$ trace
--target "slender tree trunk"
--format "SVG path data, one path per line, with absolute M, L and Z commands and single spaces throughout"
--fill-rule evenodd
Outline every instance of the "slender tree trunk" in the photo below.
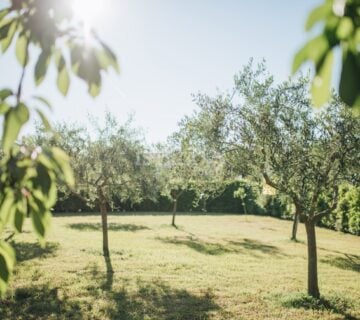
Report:
M 246 204 L 244 200 L 242 200 L 243 208 L 244 210 L 244 214 L 247 215 L 247 213 Z
M 181 190 L 177 195 L 176 192 L 173 194 L 172 193 L 173 200 L 174 198 L 173 211 L 172 222 L 172 226 L 176 227 L 175 221 L 177 209 L 178 201 L 180 197 L 183 193 L 185 191 Z
M 100 203 L 100 208 L 102 224 L 103 244 L 103 253 L 105 257 L 109 257 L 109 253 L 108 234 L 107 213 L 106 201 L 105 200 L 102 195 L 99 199 Z
M 295 212 L 294 219 L 293 223 L 292 232 L 291 240 L 296 241 L 297 239 L 297 234 L 298 226 L 300 218 L 300 215 L 297 209 Z
M 317 261 L 316 233 L 315 230 L 315 221 L 311 219 L 307 219 L 305 223 L 306 230 L 307 236 L 308 260 L 308 294 L 315 298 L 319 298 L 320 294 L 318 284 Z
M 176 227 L 175 220 L 177 210 L 177 208 L 178 196 L 175 200 L 174 198 L 173 211 L 172 222 L 172 226 Z
M 207 199 L 208 198 L 204 197 L 203 206 L 203 212 L 207 212 Z

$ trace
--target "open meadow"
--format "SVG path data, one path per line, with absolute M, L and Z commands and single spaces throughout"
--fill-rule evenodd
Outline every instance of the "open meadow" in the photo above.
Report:
M 125 320 L 146 319 L 168 320 L 217 319 L 360 319 L 360 237 L 317 228 L 319 270 L 319 283 L 323 300 L 314 301 L 306 296 L 307 263 L 304 225 L 299 226 L 298 242 L 290 241 L 291 222 L 268 217 L 228 215 L 178 214 L 178 228 L 170 227 L 171 215 L 134 214 L 109 214 L 109 231 L 110 259 L 105 260 L 102 251 L 102 235 L 99 215 L 66 215 L 54 217 L 45 248 L 40 248 L 28 222 L 23 233 L 14 237 L 13 244 L 17 253 L 17 265 L 5 299 L 0 302 L 0 319 L 121 319 Z

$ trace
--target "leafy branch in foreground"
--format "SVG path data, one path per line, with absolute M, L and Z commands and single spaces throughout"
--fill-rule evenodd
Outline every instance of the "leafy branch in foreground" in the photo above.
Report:
M 339 94 L 342 100 L 348 105 L 352 107 L 356 114 L 360 114 L 360 54 L 359 50 L 360 40 L 360 2 L 352 0 L 325 0 L 322 4 L 311 11 L 306 22 L 306 31 L 312 30 L 315 26 L 322 25 L 322 32 L 307 42 L 296 54 L 293 61 L 293 72 L 296 72 L 305 62 L 309 61 L 315 65 L 315 74 L 312 84 L 312 94 L 313 102 L 316 106 L 320 106 L 331 100 L 331 91 L 332 69 L 334 62 L 334 51 L 340 48 L 342 55 L 342 62 L 339 89 Z
M 49 101 L 42 97 L 34 97 L 29 101 L 23 101 L 23 84 L 31 58 L 38 51 L 34 71 L 34 83 L 39 86 L 43 81 L 51 62 L 55 63 L 57 74 L 57 88 L 63 95 L 67 95 L 70 85 L 70 73 L 87 82 L 89 92 L 93 97 L 100 93 L 102 76 L 101 72 L 111 68 L 119 70 L 115 54 L 99 38 L 93 30 L 89 36 L 83 31 L 81 22 L 77 22 L 72 13 L 69 0 L 11 0 L 9 5 L 0 11 L 0 43 L 3 54 L 14 44 L 16 57 L 21 67 L 21 73 L 16 90 L 5 88 L 0 91 L 0 113 L 4 118 L 1 142 L 2 152 L 0 167 L 0 237 L 8 225 L 16 232 L 21 232 L 25 216 L 30 216 L 36 234 L 42 242 L 48 229 L 51 215 L 50 210 L 56 201 L 57 183 L 61 180 L 71 186 L 75 184 L 68 157 L 61 149 L 55 147 L 43 148 L 36 146 L 30 147 L 18 141 L 20 131 L 29 120 L 31 113 L 36 112 L 47 130 L 51 130 L 51 125 L 41 108 L 29 107 L 39 103 L 44 107 L 50 107 Z M 15 254 L 11 246 L 4 240 L 0 240 L 0 294 L 4 294 L 15 263 Z

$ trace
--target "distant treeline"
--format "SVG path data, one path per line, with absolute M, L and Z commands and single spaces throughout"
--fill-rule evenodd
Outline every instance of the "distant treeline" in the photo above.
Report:
M 186 190 L 179 196 L 177 211 L 182 212 L 203 212 L 241 214 L 248 214 L 272 216 L 283 219 L 292 219 L 294 207 L 289 198 L 279 195 L 266 195 L 262 193 L 262 186 L 258 185 L 242 180 L 229 181 L 220 191 L 206 200 L 202 199 L 198 199 L 196 193 L 192 190 Z M 322 219 L 319 225 L 330 229 L 351 233 L 356 235 L 360 235 L 360 187 L 356 187 L 349 185 L 345 185 L 340 188 L 340 197 L 337 208 L 332 214 Z M 115 212 L 170 212 L 173 207 L 173 201 L 167 197 L 159 194 L 157 201 L 146 199 L 139 203 L 134 204 L 129 201 L 125 202 L 121 202 L 117 197 L 112 198 L 113 206 L 109 209 Z M 98 212 L 100 208 L 88 206 L 84 199 L 75 195 L 66 197 L 62 200 L 61 193 L 59 199 L 54 209 L 54 212 L 92 212 Z M 239 188 L 245 189 L 246 195 L 243 200 L 234 195 Z M 319 206 L 324 207 L 328 206 L 325 198 L 319 202 Z

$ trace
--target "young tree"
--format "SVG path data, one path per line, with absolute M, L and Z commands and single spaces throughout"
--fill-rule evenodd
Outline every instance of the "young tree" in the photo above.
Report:
M 161 153 L 163 154 L 161 166 L 161 193 L 166 196 L 172 199 L 173 203 L 172 218 L 172 226 L 176 226 L 175 222 L 178 203 L 180 196 L 186 191 L 190 191 L 194 192 L 195 196 L 194 204 L 198 203 L 201 199 L 205 203 L 210 196 L 219 192 L 224 181 L 223 162 L 218 158 L 208 156 L 197 147 L 187 134 L 189 133 L 186 127 L 182 126 L 180 130 L 169 139 L 169 143 L 167 149 L 163 149 Z
M 192 121 L 199 125 L 207 137 L 211 137 L 224 152 L 236 152 L 240 166 L 247 172 L 260 179 L 265 179 L 266 183 L 281 193 L 290 197 L 294 203 L 297 213 L 305 223 L 307 236 L 308 258 L 308 293 L 315 297 L 319 297 L 315 227 L 317 222 L 336 208 L 339 184 L 345 181 L 351 181 L 359 169 L 360 118 L 353 118 L 351 114 L 335 96 L 326 109 L 321 111 L 313 111 L 308 92 L 308 80 L 302 78 L 275 86 L 272 77 L 267 75 L 263 63 L 254 71 L 251 62 L 235 78 L 235 89 L 233 95 L 220 95 L 214 98 L 199 94 L 196 99 L 200 109 Z M 320 196 L 325 193 L 329 195 L 329 205 L 324 211 L 318 211 L 318 201 Z
M 176 225 L 175 221 L 179 198 L 186 191 L 191 189 L 195 177 L 196 163 L 192 153 L 188 150 L 176 149 L 172 146 L 166 148 L 162 148 L 161 152 L 162 156 L 160 168 L 161 194 L 171 199 L 173 203 L 172 216 L 172 220 L 171 225 L 175 227 Z
M 114 196 L 118 197 L 122 201 L 131 201 L 135 203 L 141 202 L 144 198 L 152 198 L 156 193 L 155 169 L 147 159 L 142 137 L 138 134 L 137 130 L 131 128 L 131 120 L 121 126 L 111 114 L 107 113 L 105 119 L 104 127 L 96 126 L 95 131 L 96 135 L 94 139 L 90 139 L 85 129 L 63 124 L 58 126 L 59 144 L 70 154 L 72 166 L 74 170 L 76 181 L 75 188 L 69 192 L 83 199 L 91 206 L 99 207 L 101 215 L 103 238 L 103 251 L 105 257 L 109 256 L 107 213 L 108 207 L 112 205 Z
M 0 92 L 0 114 L 4 116 L 3 125 L 3 131 L 1 139 L 2 155 L 0 166 L 0 235 L 8 224 L 17 232 L 21 232 L 25 215 L 30 214 L 34 229 L 40 240 L 44 238 L 50 219 L 50 210 L 56 199 L 57 180 L 63 180 L 69 184 L 73 184 L 73 178 L 66 154 L 59 148 L 44 149 L 37 147 L 31 148 L 16 142 L 23 126 L 29 121 L 30 113 L 36 112 L 45 125 L 49 130 L 50 125 L 42 110 L 38 108 L 30 108 L 35 104 L 40 104 L 47 108 L 51 105 L 43 98 L 35 96 L 25 102 L 23 93 L 24 89 L 23 85 L 31 58 L 38 53 L 34 70 L 34 82 L 38 86 L 44 79 L 51 61 L 55 62 L 57 73 L 57 87 L 62 94 L 67 95 L 70 83 L 69 69 L 77 77 L 83 80 L 88 84 L 89 92 L 94 97 L 100 92 L 102 75 L 101 71 L 113 66 L 117 71 L 117 63 L 115 55 L 97 36 L 94 31 L 90 36 L 91 42 L 85 37 L 81 25 L 72 14 L 69 0 L 58 0 L 34 1 L 28 0 L 13 0 L 5 2 L 0 11 L 0 41 L 2 52 L 6 52 L 15 42 L 16 57 L 21 67 L 17 88 L 3 88 Z M 12 248 L 6 241 L 0 240 L 0 295 L 5 292 L 15 261 L 15 255 Z

